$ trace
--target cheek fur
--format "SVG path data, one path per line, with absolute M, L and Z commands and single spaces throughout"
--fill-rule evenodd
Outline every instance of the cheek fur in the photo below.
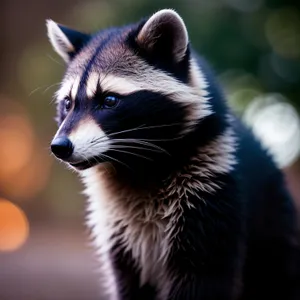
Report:
M 93 119 L 89 118 L 85 118 L 79 122 L 77 126 L 72 130 L 68 136 L 74 147 L 73 158 L 74 160 L 88 159 L 93 157 L 98 156 L 107 151 L 108 151 L 110 142 L 108 138 L 104 132 L 101 128 Z

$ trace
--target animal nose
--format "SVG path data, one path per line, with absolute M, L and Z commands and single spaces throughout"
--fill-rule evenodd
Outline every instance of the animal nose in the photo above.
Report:
M 61 159 L 67 159 L 72 155 L 73 151 L 73 145 L 71 141 L 66 137 L 58 137 L 54 139 L 51 144 L 51 150 L 55 156 Z

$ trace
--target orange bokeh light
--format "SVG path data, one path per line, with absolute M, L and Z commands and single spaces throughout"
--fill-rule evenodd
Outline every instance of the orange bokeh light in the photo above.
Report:
M 29 235 L 29 224 L 25 214 L 19 207 L 12 203 L 4 199 L 0 199 L 0 251 L 12 251 L 17 249 L 21 247 L 27 239 Z
M 33 128 L 28 118 L 25 113 L 10 113 L 1 119 L 0 134 L 1 145 L 0 150 L 0 188 L 4 195 L 11 198 L 23 200 L 24 199 L 30 199 L 36 195 L 45 185 L 47 182 L 50 166 L 50 158 L 47 151 L 43 149 L 38 140 L 34 134 Z
M 37 152 L 29 161 L 26 165 L 13 176 L 3 176 L 0 181 L 0 187 L 4 194 L 15 199 L 23 200 L 30 199 L 43 189 L 47 182 L 49 174 L 50 168 L 50 160 L 48 156 L 46 151 L 42 152 L 40 148 L 37 148 Z
M 2 145 L 0 149 L 0 162 L 1 160 L 0 174 L 4 174 L 7 176 L 12 175 L 19 171 L 29 160 L 33 150 L 33 146 L 34 138 L 32 130 L 30 123 L 26 117 L 21 115 L 8 115 L 1 121 L 0 138 Z

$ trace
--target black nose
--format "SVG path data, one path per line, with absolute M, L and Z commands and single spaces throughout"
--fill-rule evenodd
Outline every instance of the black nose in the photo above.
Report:
M 51 144 L 51 149 L 54 155 L 57 157 L 61 159 L 66 159 L 70 157 L 72 155 L 73 151 L 73 146 L 70 140 L 66 137 L 58 137 L 54 139 Z

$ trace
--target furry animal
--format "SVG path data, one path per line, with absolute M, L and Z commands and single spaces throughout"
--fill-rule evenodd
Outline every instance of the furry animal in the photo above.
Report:
M 294 206 L 285 186 L 283 176 L 261 145 L 231 112 L 213 74 L 205 62 L 191 48 L 186 27 L 181 17 L 173 10 L 165 9 L 136 24 L 103 30 L 95 34 L 81 33 L 48 20 L 48 35 L 55 50 L 67 63 L 67 69 L 56 96 L 58 130 L 50 146 L 54 154 L 78 172 L 84 182 L 88 199 L 88 222 L 100 259 L 105 289 L 110 299 L 163 300 L 191 300 L 276 299 L 293 299 L 298 281 L 296 266 L 296 219 Z

